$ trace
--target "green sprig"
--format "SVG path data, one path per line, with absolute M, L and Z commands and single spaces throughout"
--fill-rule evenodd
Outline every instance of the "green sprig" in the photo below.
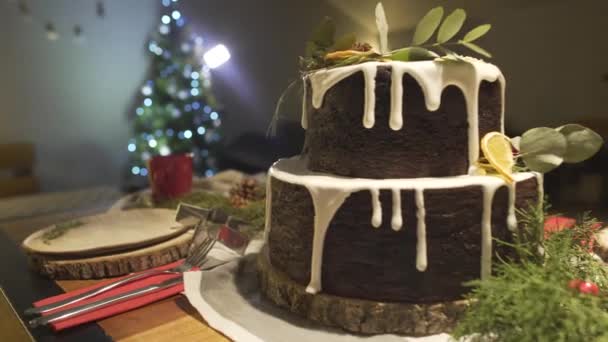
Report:
M 468 298 L 472 303 L 470 308 L 453 333 L 458 338 L 469 335 L 485 336 L 494 341 L 518 342 L 537 341 L 608 341 L 608 298 L 606 294 L 608 287 L 608 271 L 604 264 L 593 257 L 580 241 L 592 237 L 594 220 L 585 215 L 575 227 L 554 233 L 543 243 L 544 249 L 543 257 L 538 257 L 537 245 L 522 242 L 515 242 L 515 247 L 520 250 L 519 255 L 534 255 L 534 258 L 525 257 L 516 261 L 500 262 L 494 266 L 495 275 L 483 281 L 479 280 L 468 283 L 474 288 Z M 530 232 L 543 232 L 544 213 L 536 205 L 524 212 L 520 212 L 520 223 Z M 594 282 L 600 287 L 600 296 L 579 293 L 568 287 L 569 280 L 580 279 Z M 536 234 L 532 239 L 539 239 Z
M 48 245 L 51 241 L 56 239 L 66 234 L 70 230 L 77 227 L 82 226 L 84 223 L 78 220 L 73 220 L 75 221 L 70 221 L 57 224 L 52 228 L 43 233 L 41 237 L 43 242 Z
M 544 127 L 533 128 L 524 133 L 521 138 L 517 137 L 512 140 L 518 142 L 516 147 L 519 151 L 518 158 L 522 160 L 525 166 L 530 170 L 545 173 L 555 169 L 563 163 L 576 163 L 581 162 L 590 158 L 599 151 L 604 142 L 601 136 L 589 128 L 576 124 L 568 124 L 555 129 Z
M 465 10 L 461 9 L 456 9 L 442 21 L 444 12 L 443 7 L 439 6 L 430 10 L 417 25 L 411 45 L 427 49 L 435 49 L 446 53 L 446 55 L 456 55 L 447 46 L 461 46 L 490 59 L 491 55 L 489 52 L 473 42 L 488 33 L 491 28 L 490 24 L 481 25 L 466 33 L 462 39 L 455 41 L 450 41 L 459 33 L 463 26 L 467 16 Z M 433 35 L 438 29 L 436 42 L 432 44 L 425 44 Z
M 161 208 L 176 209 L 180 202 L 206 208 L 219 208 L 223 210 L 228 214 L 247 222 L 260 232 L 264 225 L 265 205 L 265 201 L 263 198 L 252 202 L 242 208 L 236 208 L 231 205 L 229 199 L 220 194 L 209 192 L 195 191 L 178 198 L 166 200 L 158 203 L 154 202 L 150 195 L 141 195 L 137 200 L 130 208 Z M 261 193 L 257 196 L 265 196 L 265 194 Z
M 418 23 L 410 45 L 389 51 L 388 46 L 388 25 L 384 9 L 380 2 L 376 7 L 375 15 L 380 44 L 380 51 L 371 51 L 365 55 L 355 54 L 350 55 L 346 54 L 341 58 L 327 60 L 326 55 L 332 52 L 350 50 L 355 46 L 356 36 L 352 33 L 335 40 L 335 26 L 331 18 L 326 17 L 314 31 L 306 45 L 305 54 L 300 59 L 300 66 L 303 72 L 307 72 L 318 69 L 336 67 L 357 64 L 372 61 L 381 61 L 390 60 L 407 62 L 411 61 L 428 60 L 439 58 L 442 54 L 453 57 L 444 60 L 463 61 L 450 47 L 457 46 L 463 47 L 485 57 L 490 58 L 492 54 L 474 42 L 485 35 L 491 29 L 491 25 L 486 24 L 476 27 L 464 35 L 462 39 L 453 40 L 461 30 L 467 17 L 466 12 L 462 9 L 456 9 L 444 18 L 444 10 L 441 6 L 431 9 Z M 436 40 L 433 44 L 427 42 L 436 34 Z

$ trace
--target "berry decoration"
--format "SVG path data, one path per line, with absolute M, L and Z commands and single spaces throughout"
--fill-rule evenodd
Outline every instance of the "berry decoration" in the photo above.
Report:
M 599 289 L 598 285 L 592 282 L 586 281 L 579 279 L 574 279 L 570 281 L 569 280 L 568 286 L 570 289 L 577 290 L 579 293 L 584 294 L 590 294 L 596 296 L 600 295 L 599 294 Z

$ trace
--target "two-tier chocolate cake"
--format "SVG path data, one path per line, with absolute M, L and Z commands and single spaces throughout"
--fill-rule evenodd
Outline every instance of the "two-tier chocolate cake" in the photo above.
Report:
M 516 228 L 515 210 L 542 197 L 542 177 L 539 173 L 514 173 L 515 182 L 511 184 L 498 177 L 475 175 L 474 161 L 478 161 L 480 137 L 491 131 L 502 131 L 504 126 L 504 78 L 497 66 L 469 58 L 466 62 L 425 61 L 415 62 L 374 62 L 314 72 L 304 77 L 305 93 L 302 125 L 306 130 L 306 147 L 303 155 L 277 161 L 269 170 L 265 256 L 273 272 L 282 273 L 312 296 L 323 294 L 378 303 L 415 303 L 422 307 L 460 299 L 467 291 L 463 282 L 489 275 L 496 246 L 492 238 L 509 240 L 510 232 Z M 279 304 L 327 323 L 360 332 L 414 332 L 411 327 L 401 325 L 402 329 L 366 329 L 365 322 L 373 313 L 346 324 L 332 320 L 332 306 L 324 314 L 312 313 L 314 302 L 288 293 L 274 293 L 269 296 Z M 265 287 L 267 292 L 287 289 Z
M 505 78 L 496 66 L 470 57 L 440 58 L 418 61 L 397 61 L 381 57 L 376 60 L 318 69 L 304 74 L 302 126 L 307 131 L 303 155 L 280 160 L 270 168 L 267 189 L 265 247 L 259 258 L 261 289 L 275 303 L 312 320 L 358 333 L 397 333 L 424 335 L 450 330 L 468 303 L 462 299 L 468 290 L 462 283 L 491 275 L 493 259 L 503 248 L 493 240 L 509 240 L 517 227 L 516 210 L 542 199 L 542 174 L 524 171 L 512 174 L 513 182 L 478 172 L 481 139 L 488 132 L 504 132 Z M 358 56 L 356 50 L 343 53 Z

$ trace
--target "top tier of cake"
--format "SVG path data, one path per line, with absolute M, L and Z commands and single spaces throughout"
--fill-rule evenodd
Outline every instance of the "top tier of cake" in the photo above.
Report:
M 504 130 L 504 98 L 505 80 L 497 66 L 473 59 L 465 61 L 372 62 L 337 68 L 320 70 L 305 76 L 302 125 L 307 131 L 304 152 L 308 160 L 310 170 L 344 176 L 367 178 L 394 178 L 439 177 L 469 174 L 472 166 L 479 156 L 479 141 L 486 132 Z

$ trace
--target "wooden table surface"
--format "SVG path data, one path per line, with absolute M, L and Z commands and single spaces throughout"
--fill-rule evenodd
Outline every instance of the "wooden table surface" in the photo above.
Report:
M 105 332 L 113 339 L 117 341 L 143 341 L 147 342 L 164 341 L 201 341 L 205 342 L 230 341 L 225 336 L 209 327 L 203 318 L 189 303 L 185 296 L 178 295 L 149 305 L 99 321 L 98 323 Z M 26 237 L 34 231 L 54 223 L 103 212 L 108 209 L 112 202 L 106 198 L 102 201 L 92 201 L 81 207 L 40 214 L 35 213 L 30 217 L 21 217 L 10 220 L 0 214 L 0 229 L 17 245 Z M 65 280 L 56 282 L 65 292 L 90 285 L 96 282 L 95 280 Z M 68 193 L 64 196 L 66 201 L 73 201 L 73 197 Z M 52 196 L 53 201 L 60 201 L 62 196 Z M 99 194 L 92 194 L 91 198 L 97 198 Z

